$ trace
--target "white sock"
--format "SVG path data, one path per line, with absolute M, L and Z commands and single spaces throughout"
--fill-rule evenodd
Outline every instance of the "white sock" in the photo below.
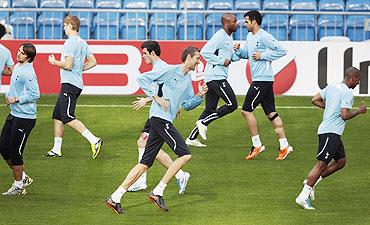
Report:
M 164 189 L 166 188 L 167 184 L 166 184 L 161 181 L 160 182 L 155 188 L 154 187 L 153 194 L 161 196 L 163 196 Z
M 252 136 L 252 142 L 254 147 L 261 147 L 262 145 L 262 143 L 261 143 L 259 135 L 254 135 L 256 136 Z
M 288 138 L 280 138 L 279 141 L 280 145 L 280 149 L 283 149 L 289 146 L 287 139 Z
M 94 144 L 98 142 L 99 140 L 99 138 L 95 136 L 87 129 L 83 132 L 82 131 L 82 135 L 92 144 Z
M 175 174 L 176 179 L 182 178 L 180 177 L 184 176 L 184 171 L 183 171 L 180 169 L 176 174 L 176 176 Z
M 22 176 L 22 180 L 24 180 L 27 175 L 23 170 Z
M 61 137 L 54 137 L 54 145 L 52 149 L 53 152 L 59 154 L 61 153 L 61 149 L 62 143 L 63 138 Z
M 308 186 L 310 185 L 305 184 L 301 192 L 298 197 L 302 199 L 306 199 L 308 198 L 310 193 L 311 193 L 312 189 L 312 187 Z
M 122 197 L 127 191 L 127 190 L 120 186 L 119 186 L 115 192 L 111 195 L 111 197 L 113 201 L 113 202 L 118 203 L 120 203 Z
M 322 176 L 320 176 L 314 185 L 315 188 L 317 184 L 323 179 Z
M 14 186 L 19 188 L 23 188 L 23 181 L 21 180 L 22 181 L 18 181 L 14 180 Z

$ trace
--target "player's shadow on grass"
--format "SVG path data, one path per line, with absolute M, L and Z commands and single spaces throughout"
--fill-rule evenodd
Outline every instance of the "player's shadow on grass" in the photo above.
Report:
M 212 201 L 214 199 L 216 199 L 216 192 L 212 191 L 209 191 L 205 192 L 194 192 L 186 193 L 182 195 L 171 195 L 167 197 L 165 197 L 165 201 L 167 202 L 170 200 L 175 199 L 176 203 L 175 204 L 171 203 L 171 205 L 165 204 L 171 209 L 180 208 L 183 206 L 191 204 L 195 204 Z M 134 204 L 125 204 L 124 209 L 125 211 L 134 208 L 140 207 L 147 204 L 152 204 L 154 203 L 150 203 L 148 197 L 146 197 L 146 201 L 137 200 L 141 202 Z M 198 197 L 196 196 L 200 197 L 194 201 L 194 197 Z M 191 198 L 186 198 L 188 196 Z

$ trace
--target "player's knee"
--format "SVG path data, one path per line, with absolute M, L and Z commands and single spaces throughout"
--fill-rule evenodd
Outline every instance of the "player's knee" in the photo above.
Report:
M 269 113 L 268 115 L 266 115 L 271 122 L 275 122 L 276 124 L 277 120 L 275 120 L 279 117 L 278 113 L 274 112 Z
M 180 157 L 184 160 L 186 161 L 184 162 L 188 162 L 192 157 L 192 155 L 190 154 L 186 154 L 188 155 L 184 155 Z
M 319 161 L 317 164 L 318 169 L 322 172 L 326 170 L 328 166 L 328 164 L 327 163 L 323 161 Z
M 245 117 L 249 117 L 251 114 L 251 112 L 243 110 L 241 110 L 241 114 Z
M 147 141 L 145 140 L 141 137 L 137 140 L 137 144 L 138 148 L 145 148 L 146 144 Z
M 345 167 L 346 163 L 346 158 L 343 158 L 337 161 L 339 169 L 341 169 Z

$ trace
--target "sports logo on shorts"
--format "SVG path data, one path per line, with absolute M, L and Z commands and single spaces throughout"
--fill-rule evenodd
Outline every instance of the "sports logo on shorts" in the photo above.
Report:
M 327 151 L 326 154 L 325 159 L 328 159 L 329 155 L 329 153 Z

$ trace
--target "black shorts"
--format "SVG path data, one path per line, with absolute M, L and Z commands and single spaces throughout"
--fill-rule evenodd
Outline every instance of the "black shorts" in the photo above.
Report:
M 265 81 L 253 81 L 250 86 L 246 95 L 242 110 L 249 112 L 253 112 L 256 107 L 257 107 L 260 103 L 266 115 L 270 114 L 272 112 L 276 112 L 273 88 L 273 82 Z
M 12 165 L 23 165 L 23 154 L 26 143 L 29 136 L 36 123 L 36 119 L 29 119 L 19 118 L 9 114 L 5 121 L 1 134 L 0 141 L 0 150 L 2 157 L 6 160 L 11 160 Z
M 75 109 L 79 95 L 81 94 L 82 89 L 78 88 L 75 86 L 71 84 L 66 83 L 62 83 L 61 88 L 61 90 L 56 104 L 53 113 L 52 118 L 55 119 L 62 121 L 64 125 L 65 124 L 74 120 L 75 118 Z
M 318 136 L 319 140 L 318 150 L 317 157 L 316 155 L 317 160 L 323 161 L 328 164 L 329 164 L 332 159 L 337 160 L 338 160 L 345 157 L 345 153 L 343 144 L 341 140 L 340 135 L 332 133 L 327 133 L 323 134 L 319 134 Z
M 150 119 L 148 119 L 145 124 L 143 130 L 142 128 L 142 133 L 149 133 L 150 127 Z
M 169 146 L 175 153 L 179 157 L 191 154 L 184 140 L 176 129 L 171 122 L 165 120 L 160 118 L 154 117 L 149 118 L 150 124 L 149 136 L 142 159 L 141 159 L 140 163 L 151 167 L 156 157 L 165 141 Z

